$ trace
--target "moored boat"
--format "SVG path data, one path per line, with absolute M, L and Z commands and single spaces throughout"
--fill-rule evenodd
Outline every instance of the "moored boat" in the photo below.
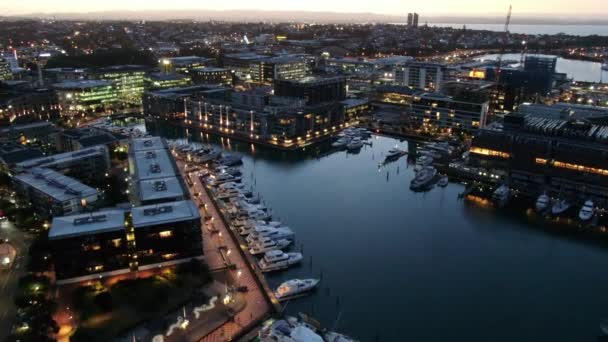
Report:
M 549 196 L 545 193 L 542 193 L 537 199 L 535 206 L 537 211 L 539 212 L 543 212 L 544 211 L 548 208 L 550 204 L 550 200 Z
M 552 214 L 555 215 L 559 215 L 565 213 L 570 207 L 570 203 L 564 199 L 560 199 L 556 200 L 551 209 Z
M 319 279 L 293 279 L 287 281 L 283 283 L 278 287 L 274 293 L 276 297 L 280 300 L 299 295 L 308 292 L 312 290 L 317 286 L 320 281 Z
M 582 207 L 579 212 L 579 219 L 582 221 L 587 221 L 591 219 L 594 215 L 595 213 L 595 209 L 594 202 L 591 200 L 587 200 Z

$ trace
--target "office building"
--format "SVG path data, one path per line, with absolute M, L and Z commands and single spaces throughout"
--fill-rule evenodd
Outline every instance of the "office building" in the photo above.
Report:
M 224 68 L 210 67 L 200 67 L 191 69 L 190 74 L 194 83 L 197 84 L 215 84 L 220 85 L 231 86 L 233 81 L 232 72 L 228 69 Z
M 313 105 L 325 102 L 340 101 L 346 99 L 346 80 L 344 77 L 337 76 L 333 77 L 308 77 L 296 80 L 275 80 L 274 85 L 275 95 L 283 97 L 301 98 L 305 100 L 307 105 Z
M 114 84 L 108 81 L 100 80 L 82 80 L 80 81 L 70 81 L 53 84 L 53 87 L 56 91 L 61 114 L 63 116 L 73 116 L 90 113 L 111 110 L 119 100 L 117 89 Z
M 97 79 L 109 82 L 113 85 L 118 97 L 119 104 L 122 106 L 128 106 L 133 105 L 137 106 L 141 105 L 142 97 L 144 90 L 144 79 L 147 69 L 145 66 L 135 65 L 117 65 L 98 69 L 93 76 Z
M 396 67 L 395 72 L 395 82 L 399 85 L 407 86 L 420 89 L 429 90 L 436 90 L 440 89 L 443 83 L 447 78 L 447 66 L 440 63 L 410 61 Z
M 60 106 L 56 95 L 54 89 L 33 89 L 30 87 L 22 87 L 10 85 L 22 81 L 9 81 L 5 83 L 9 86 L 0 89 L 0 126 L 7 126 L 11 124 L 16 124 L 34 122 L 45 120 L 51 121 L 60 117 Z
M 76 180 L 51 169 L 35 167 L 13 176 L 13 182 L 19 194 L 28 200 L 31 207 L 44 217 L 50 217 L 68 215 L 81 212 L 85 210 L 94 208 L 98 201 L 102 200 L 102 196 L 99 191 Z
M 162 58 L 160 61 L 160 67 L 163 73 L 183 73 L 188 74 L 193 69 L 207 66 L 212 65 L 215 61 L 214 59 L 210 58 L 195 56 L 183 56 L 179 57 L 172 57 Z
M 190 75 L 186 75 L 174 73 L 151 73 L 145 77 L 145 88 L 147 91 L 151 91 L 183 87 L 187 87 L 192 85 L 192 78 Z
M 12 80 L 13 78 L 12 72 L 8 61 L 1 57 L 0 58 L 0 82 L 3 81 Z

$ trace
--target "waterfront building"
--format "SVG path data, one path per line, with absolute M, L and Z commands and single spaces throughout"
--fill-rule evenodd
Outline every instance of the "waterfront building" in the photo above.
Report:
M 450 96 L 436 93 L 424 93 L 414 96 L 411 106 L 410 121 L 416 128 L 427 132 L 434 133 L 449 132 L 453 130 L 471 132 L 485 125 L 487 119 L 489 104 L 488 100 L 460 100 Z
M 99 191 L 76 180 L 51 169 L 34 167 L 13 176 L 13 182 L 18 193 L 22 196 L 29 202 L 32 209 L 38 212 L 38 214 L 44 217 L 50 217 L 68 215 L 81 212 L 88 208 L 93 207 L 103 198 Z
M 340 76 L 330 77 L 311 77 L 313 76 L 295 80 L 275 80 L 274 85 L 274 91 L 277 96 L 301 98 L 306 100 L 307 105 L 314 105 L 326 102 L 341 101 L 346 99 L 346 79 Z
M 173 73 L 151 73 L 146 76 L 145 81 L 145 89 L 149 91 L 192 86 L 192 78 L 190 75 L 186 75 Z
M 187 261 L 194 257 L 203 256 L 201 224 L 199 209 L 193 201 L 186 200 L 131 208 L 130 226 L 135 240 L 135 254 L 139 266 L 164 262 Z
M 228 69 L 224 68 L 210 67 L 200 67 L 191 69 L 190 74 L 194 83 L 197 84 L 216 84 L 228 86 L 232 86 L 233 79 L 232 72 Z
M 566 198 L 572 203 L 582 203 L 591 197 L 597 205 L 604 206 L 608 205 L 608 149 L 606 148 L 608 140 L 608 126 L 605 122 L 605 116 L 568 116 L 556 115 L 540 110 L 531 109 L 526 113 L 512 113 L 505 116 L 503 124 L 496 122 L 477 132 L 472 142 L 470 153 L 470 164 L 485 169 L 490 173 L 501 174 L 510 181 L 510 185 L 522 193 L 535 198 L 545 191 L 551 196 Z
M 182 73 L 189 74 L 193 68 L 198 68 L 208 66 L 214 64 L 215 60 L 211 58 L 202 57 L 196 56 L 182 56 L 178 57 L 172 57 L 162 58 L 160 61 L 160 67 L 163 73 Z
M 38 149 L 28 147 L 14 141 L 9 141 L 0 143 L 0 172 L 8 174 L 11 170 L 16 164 L 24 161 L 30 159 L 38 158 L 44 156 L 42 152 Z M 0 135 L 2 134 L 0 131 Z
M 414 57 L 406 56 L 393 56 L 389 57 L 374 59 L 370 59 L 362 57 L 356 58 L 352 57 L 332 58 L 325 59 L 325 69 L 328 71 L 339 71 L 346 74 L 357 75 L 370 74 L 382 69 L 392 70 L 399 65 L 412 61 Z
M 420 89 L 429 90 L 436 90 L 440 89 L 443 83 L 447 78 L 447 65 L 440 63 L 410 61 L 396 67 L 395 72 L 395 82 L 399 85 L 408 86 Z
M 108 81 L 100 80 L 81 80 L 79 81 L 70 81 L 53 84 L 53 88 L 56 90 L 60 111 L 62 116 L 74 116 L 89 113 L 109 110 L 113 108 L 115 104 L 119 101 L 118 91 L 114 84 Z
M 165 202 L 184 200 L 188 198 L 185 185 L 178 172 L 177 167 L 165 140 L 159 137 L 132 139 L 129 145 L 129 163 L 130 175 L 132 179 L 130 195 L 132 203 L 139 205 L 155 204 Z
M 96 71 L 94 77 L 98 79 L 110 82 L 114 87 L 117 93 L 119 104 L 122 106 L 136 105 L 137 106 L 141 105 L 142 97 L 144 90 L 144 78 L 148 68 L 140 65 L 116 65 L 99 69 Z

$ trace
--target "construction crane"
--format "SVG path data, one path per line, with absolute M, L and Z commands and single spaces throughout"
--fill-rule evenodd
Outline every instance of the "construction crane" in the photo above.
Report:
M 492 110 L 492 113 L 495 114 L 496 110 L 499 105 L 498 103 L 499 95 L 499 87 L 500 75 L 502 67 L 502 61 L 509 35 L 509 28 L 512 10 L 512 6 L 510 4 L 504 27 L 504 41 L 501 47 L 499 53 L 497 57 L 495 73 L 494 98 L 494 102 Z M 483 122 L 482 125 L 486 125 L 486 122 Z
M 496 82 L 498 85 L 499 79 L 499 78 L 502 66 L 502 59 L 505 51 L 505 47 L 507 43 L 509 35 L 508 29 L 509 29 L 510 22 L 512 11 L 512 7 L 510 4 L 504 27 L 504 41 L 502 45 L 501 43 L 501 48 L 497 59 L 496 78 Z

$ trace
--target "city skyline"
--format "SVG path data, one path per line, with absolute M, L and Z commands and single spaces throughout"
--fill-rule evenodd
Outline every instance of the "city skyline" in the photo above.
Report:
M 127 4 L 121 1 L 111 0 L 100 2 L 82 2 L 70 0 L 61 0 L 51 3 L 34 0 L 7 4 L 0 6 L 0 11 L 7 15 L 22 15 L 44 13 L 89 13 L 111 11 L 123 11 L 127 12 L 142 11 L 189 10 L 227 11 L 244 10 L 283 11 L 327 12 L 346 13 L 370 13 L 384 15 L 396 15 L 413 11 L 428 16 L 476 16 L 480 17 L 501 15 L 505 13 L 509 5 L 513 6 L 515 12 L 521 15 L 544 17 L 550 15 L 558 15 L 570 17 L 591 17 L 596 19 L 608 13 L 608 3 L 602 0 L 584 0 L 577 2 L 575 9 L 571 2 L 564 0 L 531 2 L 523 0 L 503 0 L 496 2 L 490 2 L 478 0 L 469 0 L 457 3 L 447 0 L 439 0 L 414 4 L 400 3 L 390 0 L 382 0 L 371 3 L 362 3 L 354 4 L 345 0 L 339 0 L 329 3 L 316 0 L 286 6 L 284 2 L 277 0 L 266 0 L 258 1 L 253 7 L 249 1 L 237 0 L 226 3 L 200 3 L 193 0 L 180 0 L 169 4 L 164 1 L 132 1 Z

